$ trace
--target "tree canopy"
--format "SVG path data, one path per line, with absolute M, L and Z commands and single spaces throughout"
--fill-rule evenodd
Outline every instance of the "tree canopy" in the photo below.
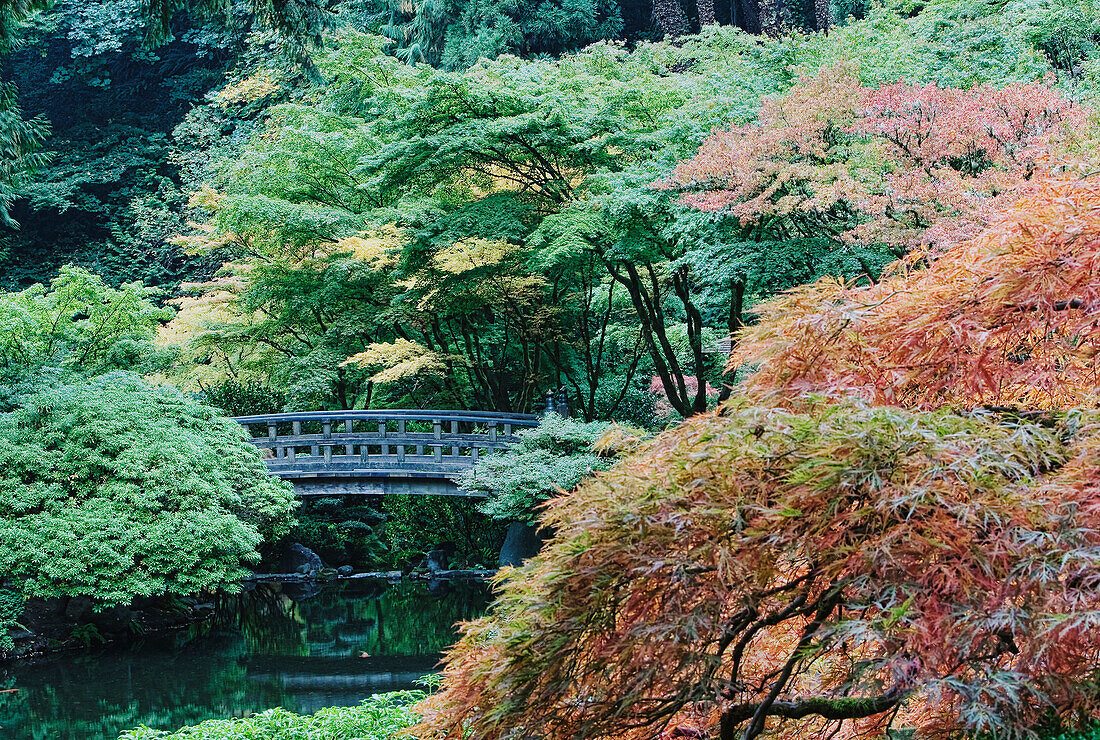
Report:
M 1059 182 L 1043 179 L 1023 183 L 1014 193 L 1014 205 L 990 218 L 992 225 L 979 235 L 939 255 L 915 254 L 895 265 L 890 276 L 877 284 L 859 289 L 826 280 L 791 292 L 761 308 L 761 322 L 745 331 L 731 360 L 761 367 L 748 382 L 749 393 L 797 396 L 813 392 L 837 396 L 855 394 L 874 402 L 926 408 L 984 405 L 1029 409 L 1095 407 L 1098 384 L 1096 363 L 1100 276 L 1100 185 L 1092 178 Z

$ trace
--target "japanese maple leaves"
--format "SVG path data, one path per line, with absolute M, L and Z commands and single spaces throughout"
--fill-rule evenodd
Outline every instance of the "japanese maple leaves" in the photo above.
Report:
M 923 408 L 985 404 L 1037 408 L 1095 405 L 1099 388 L 1093 359 L 1100 336 L 1100 179 L 1079 177 L 1091 169 L 1085 153 L 1091 110 L 1069 100 L 1053 89 L 1037 83 L 960 90 L 900 83 L 873 89 L 861 86 L 851 69 L 836 66 L 804 80 L 786 95 L 763 103 L 759 124 L 712 135 L 695 158 L 678 166 L 669 184 L 686 189 L 685 200 L 703 209 L 727 209 L 749 226 L 833 236 L 840 242 L 886 243 L 903 256 L 880 284 L 855 288 L 827 280 L 795 290 L 759 308 L 761 320 L 742 334 L 730 363 L 760 366 L 746 388 L 756 396 L 791 397 L 813 392 L 841 398 L 854 392 L 873 402 Z
M 1100 178 L 1066 182 L 1046 181 L 1031 184 L 982 234 L 945 252 L 923 269 L 915 269 L 927 255 L 916 254 L 896 265 L 894 273 L 876 285 L 856 289 L 829 280 L 799 289 L 761 307 L 761 321 L 743 334 L 730 362 L 759 364 L 760 370 L 747 382 L 749 391 L 759 395 L 817 392 L 835 396 L 856 393 L 874 402 L 926 408 L 983 404 L 1032 408 L 1060 408 L 1096 405 L 1100 385 L 1094 360 L 1100 335 Z
M 1014 84 L 999 89 L 988 85 L 964 90 L 901 83 L 877 88 L 862 87 L 851 67 L 828 67 L 782 96 L 763 101 L 758 123 L 711 135 L 694 158 L 681 163 L 663 186 L 686 190 L 685 201 L 705 210 L 727 209 L 745 224 L 807 236 L 834 235 L 837 239 L 895 245 L 899 253 L 921 246 L 947 246 L 978 232 L 987 213 L 1010 202 L 1015 184 L 1040 172 L 1068 166 L 1089 111 L 1042 84 Z

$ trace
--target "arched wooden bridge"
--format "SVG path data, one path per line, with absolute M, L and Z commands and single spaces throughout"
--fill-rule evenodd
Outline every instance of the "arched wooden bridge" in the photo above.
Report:
M 287 413 L 236 417 L 248 431 L 252 443 L 264 450 L 269 471 L 292 482 L 301 495 L 383 494 L 392 493 L 450 495 L 471 495 L 459 490 L 454 481 L 486 452 L 503 449 L 517 440 L 515 433 L 520 428 L 537 426 L 537 415 L 474 411 L 426 410 L 370 410 Z

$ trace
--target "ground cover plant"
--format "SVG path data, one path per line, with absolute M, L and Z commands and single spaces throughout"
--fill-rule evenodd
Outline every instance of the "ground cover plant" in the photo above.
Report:
M 385 740 L 399 736 L 415 722 L 417 716 L 412 706 L 425 693 L 417 691 L 375 695 L 355 707 L 335 707 L 323 709 L 312 715 L 297 715 L 280 708 L 271 709 L 249 717 L 224 720 L 212 720 L 171 732 L 140 727 L 122 734 L 118 740 L 253 740 L 258 737 L 267 740 L 353 740 Z

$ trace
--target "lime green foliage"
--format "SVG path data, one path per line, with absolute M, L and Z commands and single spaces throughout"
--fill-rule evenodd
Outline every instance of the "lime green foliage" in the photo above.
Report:
M 21 292 L 0 294 L 0 387 L 41 382 L 43 374 L 71 377 L 75 375 L 90 376 L 117 369 L 139 369 L 154 359 L 152 340 L 159 324 L 171 317 L 172 311 L 156 308 L 150 301 L 151 293 L 137 284 L 127 284 L 117 289 L 107 286 L 100 277 L 78 268 L 65 267 L 48 287 L 37 285 Z
M 385 740 L 393 737 L 419 720 L 411 706 L 425 696 L 422 691 L 396 692 L 374 696 L 355 707 L 335 707 L 323 709 L 312 715 L 297 715 L 280 708 L 271 709 L 251 717 L 209 721 L 171 733 L 140 727 L 122 734 L 118 740 L 283 740 Z
M 583 479 L 597 470 L 607 469 L 612 460 L 594 453 L 593 448 L 609 424 L 600 422 L 586 423 L 548 413 L 535 428 L 522 430 L 518 434 L 520 441 L 506 452 L 492 454 L 481 459 L 474 469 L 464 474 L 459 484 L 466 490 L 491 494 L 489 500 L 481 507 L 481 511 L 497 519 L 534 521 L 536 504 L 564 491 L 570 491 Z
M 25 597 L 87 596 L 102 606 L 128 603 L 137 596 L 187 594 L 229 586 L 246 573 L 242 564 L 256 561 L 259 542 L 285 534 L 291 523 L 295 501 L 288 485 L 269 476 L 258 451 L 246 442 L 242 427 L 170 387 L 152 386 L 132 375 L 120 372 L 51 389 L 25 399 L 23 407 L 0 417 L 0 573 Z
M 208 228 L 193 239 L 194 249 L 231 250 L 236 281 L 226 321 L 209 322 L 184 340 L 189 355 L 208 357 L 196 347 L 231 346 L 224 373 L 297 386 L 287 405 L 432 405 L 524 410 L 536 403 L 551 374 L 569 388 L 573 406 L 586 418 L 614 417 L 649 384 L 655 354 L 663 364 L 687 363 L 689 374 L 716 374 L 719 362 L 695 355 L 705 333 L 675 329 L 682 322 L 700 323 L 670 284 L 669 256 L 678 254 L 680 234 L 665 227 L 682 211 L 669 194 L 649 189 L 649 183 L 717 127 L 752 116 L 757 98 L 789 74 L 752 56 L 755 42 L 741 33 L 684 50 L 660 43 L 629 51 L 608 43 L 556 61 L 504 58 L 458 73 L 411 67 L 381 53 L 381 39 L 344 29 L 317 63 L 332 81 L 309 102 L 275 106 L 264 132 L 226 166 L 220 184 L 197 199 L 212 214 Z M 370 372 L 338 363 L 372 346 L 395 346 L 398 339 L 430 349 L 436 370 L 377 388 Z M 635 313 L 647 310 L 640 277 L 625 268 L 640 263 L 651 266 L 661 285 L 656 308 L 673 328 L 642 331 Z M 184 363 L 178 377 L 191 378 L 195 369 Z M 704 233 L 718 233 L 701 219 L 694 220 Z M 687 341 L 674 343 L 666 334 L 679 331 Z
M 827 37 L 796 35 L 775 41 L 773 49 L 808 70 L 842 61 L 857 62 L 865 84 L 888 83 L 903 79 L 946 86 L 968 87 L 985 83 L 998 85 L 1042 79 L 1051 74 L 1059 83 L 1087 92 L 1094 90 L 1100 68 L 1100 5 L 1090 0 L 933 0 L 926 2 L 896 2 L 873 6 L 865 19 L 834 28 Z

